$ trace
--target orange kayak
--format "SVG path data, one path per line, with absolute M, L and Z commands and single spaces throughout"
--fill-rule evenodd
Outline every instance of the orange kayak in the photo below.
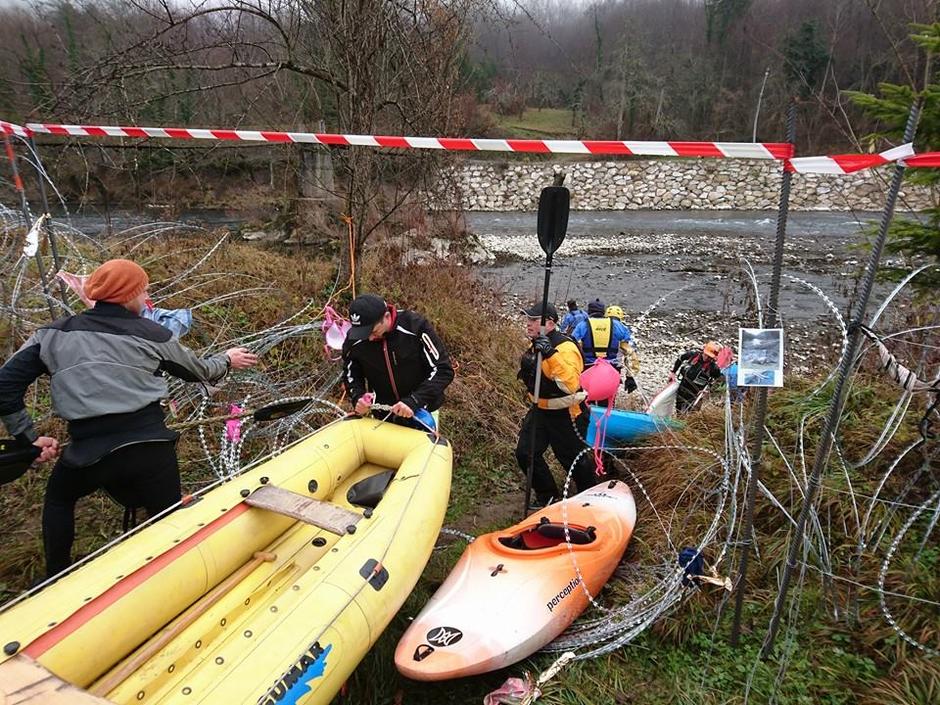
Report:
M 395 664 L 402 674 L 415 680 L 432 681 L 475 675 L 508 666 L 534 653 L 562 633 L 589 604 L 588 592 L 594 597 L 612 574 L 624 552 L 635 525 L 636 509 L 630 487 L 619 481 L 609 481 L 569 498 L 565 503 L 570 546 L 566 543 L 562 503 L 553 504 L 507 529 L 480 536 L 468 546 L 450 575 L 409 627 L 397 645 Z

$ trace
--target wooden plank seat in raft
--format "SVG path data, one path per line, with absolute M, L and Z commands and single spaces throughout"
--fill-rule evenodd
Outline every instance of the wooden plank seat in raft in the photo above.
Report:
M 257 489 L 245 499 L 245 503 L 251 506 L 287 516 L 341 536 L 355 531 L 355 527 L 362 515 L 348 510 L 331 503 L 318 500 L 273 485 L 267 484 Z
M 19 705 L 27 703 L 31 705 L 110 705 L 111 701 L 93 695 L 58 678 L 37 662 L 23 654 L 19 654 L 0 665 L 0 705 Z

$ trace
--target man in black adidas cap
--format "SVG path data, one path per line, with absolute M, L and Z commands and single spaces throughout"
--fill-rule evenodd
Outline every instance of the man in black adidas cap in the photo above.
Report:
M 357 414 L 368 414 L 373 403 L 392 406 L 393 421 L 421 428 L 420 424 L 410 421 L 419 407 L 435 412 L 444 402 L 444 391 L 453 379 L 454 373 L 445 347 L 429 322 L 415 311 L 397 309 L 375 294 L 363 294 L 352 301 L 349 310 L 351 326 L 343 345 L 344 385 Z

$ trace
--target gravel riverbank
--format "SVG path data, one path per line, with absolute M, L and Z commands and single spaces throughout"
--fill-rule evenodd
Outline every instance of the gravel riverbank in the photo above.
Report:
M 731 223 L 714 218 L 670 229 L 668 221 L 643 223 L 640 228 L 614 220 L 590 226 L 591 215 L 580 217 L 554 258 L 550 298 L 562 311 L 566 298 L 575 298 L 582 307 L 594 297 L 623 306 L 640 347 L 642 367 L 638 380 L 642 392 L 651 395 L 663 386 L 676 356 L 711 339 L 736 347 L 739 327 L 759 327 L 754 280 L 761 300 L 761 314 L 765 317 L 772 270 L 775 214 L 737 214 Z M 837 358 L 843 336 L 831 306 L 844 315 L 854 295 L 857 276 L 865 261 L 861 221 L 840 217 L 838 223 L 827 214 L 815 221 L 804 213 L 788 234 L 784 249 L 780 312 L 786 332 L 787 374 L 825 373 Z M 534 234 L 534 215 L 527 227 L 522 217 L 506 218 L 504 214 L 475 214 L 469 223 L 481 242 L 496 258 L 495 264 L 479 268 L 485 279 L 504 294 L 507 315 L 516 316 L 520 304 L 541 298 L 545 259 Z M 881 284 L 874 290 L 875 301 L 890 290 Z M 812 287 L 822 292 L 828 303 Z

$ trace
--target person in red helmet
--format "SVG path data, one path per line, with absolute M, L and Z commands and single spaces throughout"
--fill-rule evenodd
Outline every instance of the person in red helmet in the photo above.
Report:
M 678 357 L 674 364 L 669 380 L 675 382 L 678 374 L 679 385 L 676 395 L 676 414 L 683 414 L 695 408 L 703 393 L 713 381 L 722 377 L 722 372 L 716 360 L 721 349 L 721 345 L 715 341 L 709 341 L 701 349 L 688 351 Z

